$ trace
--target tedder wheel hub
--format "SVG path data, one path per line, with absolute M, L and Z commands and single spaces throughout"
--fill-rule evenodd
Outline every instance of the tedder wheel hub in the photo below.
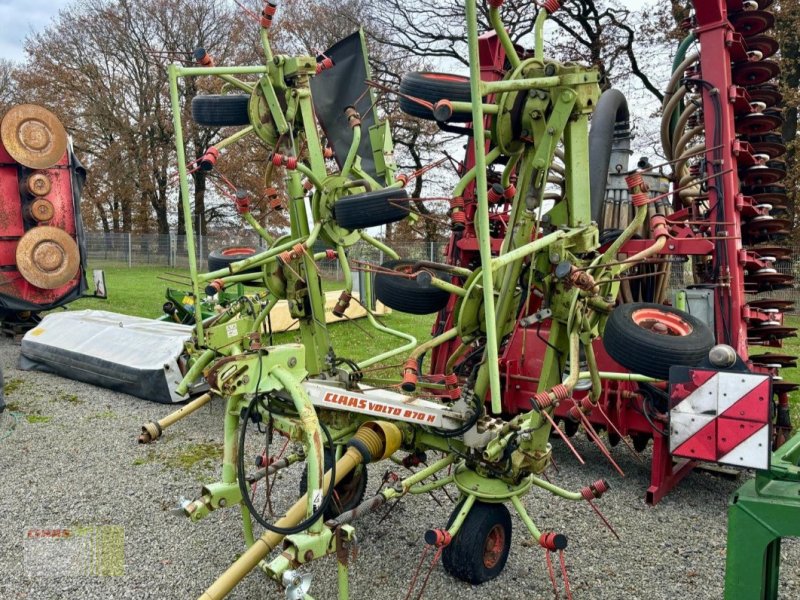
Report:
M 486 538 L 483 557 L 484 566 L 488 569 L 494 568 L 502 558 L 505 545 L 505 532 L 501 525 L 497 524 L 492 528 Z

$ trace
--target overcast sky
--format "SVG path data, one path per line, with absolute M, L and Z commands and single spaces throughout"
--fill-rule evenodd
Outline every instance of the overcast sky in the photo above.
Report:
M 18 61 L 24 58 L 23 45 L 25 37 L 30 33 L 40 29 L 47 25 L 52 17 L 56 15 L 59 9 L 67 5 L 70 0 L 0 0 L 0 57 Z

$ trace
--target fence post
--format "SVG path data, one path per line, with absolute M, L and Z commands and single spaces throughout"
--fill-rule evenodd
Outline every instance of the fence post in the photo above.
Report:
M 129 231 L 127 234 L 128 268 L 132 268 L 132 245 L 131 234 Z
M 173 232 L 169 232 L 169 254 L 168 263 L 171 268 L 176 268 L 177 242 L 177 235 Z

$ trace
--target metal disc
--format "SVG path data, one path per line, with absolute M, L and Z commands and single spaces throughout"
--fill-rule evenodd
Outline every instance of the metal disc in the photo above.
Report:
M 782 95 L 776 85 L 771 83 L 755 87 L 748 88 L 747 92 L 751 100 L 755 102 L 764 102 L 768 107 L 778 105 L 782 100 Z
M 33 202 L 32 202 L 29 208 L 29 214 L 31 218 L 38 222 L 43 223 L 52 220 L 55 215 L 55 209 L 52 202 L 44 198 L 38 198 Z
M 54 166 L 63 156 L 67 147 L 67 134 L 62 124 L 54 114 L 40 106 L 28 104 L 16 106 L 9 110 L 0 124 L 0 139 L 11 157 L 24 166 L 35 169 L 45 169 Z
M 749 167 L 740 171 L 740 179 L 745 186 L 764 186 L 773 184 L 778 182 L 786 177 L 786 173 L 785 169 L 773 168 L 765 164 L 766 165 L 757 165 Z
M 757 135 L 767 133 L 777 128 L 783 123 L 783 119 L 775 115 L 769 115 L 762 113 L 751 113 L 737 118 L 735 122 L 736 132 L 745 135 Z
M 772 353 L 763 353 L 765 354 L 751 355 L 750 360 L 755 363 L 760 364 L 779 364 L 785 367 L 791 367 L 796 365 L 797 357 L 792 355 Z
M 744 11 L 729 15 L 729 19 L 735 30 L 740 33 L 746 38 L 760 34 L 774 26 L 775 18 L 771 12 L 760 10 L 751 10 L 749 11 Z
M 777 261 L 788 259 L 791 255 L 791 251 L 789 248 L 777 246 L 761 246 L 757 247 L 751 247 L 747 249 L 761 257 L 770 256 L 775 258 Z
M 766 325 L 759 327 L 748 327 L 747 332 L 748 338 L 761 339 L 782 339 L 796 336 L 797 328 L 779 325 Z
M 17 268 L 26 281 L 37 287 L 44 289 L 56 289 L 66 284 L 78 273 L 80 265 L 80 257 L 78 245 L 72 237 L 62 229 L 48 226 L 40 226 L 29 230 L 19 241 L 16 251 L 16 258 Z
M 738 64 L 733 69 L 733 79 L 734 83 L 743 87 L 760 85 L 769 81 L 780 73 L 780 68 L 777 62 L 766 60 L 762 60 Z
M 45 196 L 52 190 L 52 184 L 50 179 L 45 172 L 37 172 L 30 175 L 27 180 L 26 185 L 29 192 L 35 196 Z
M 766 59 L 776 54 L 779 48 L 778 42 L 772 37 L 768 35 L 756 35 L 747 39 L 747 49 L 757 51 L 762 54 L 762 59 Z
M 772 159 L 779 157 L 786 153 L 786 147 L 783 143 L 782 136 L 775 134 L 767 134 L 762 136 L 754 136 L 747 140 L 751 145 L 755 154 L 766 154 Z

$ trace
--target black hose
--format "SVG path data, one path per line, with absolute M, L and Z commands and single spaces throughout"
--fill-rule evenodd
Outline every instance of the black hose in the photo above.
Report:
M 237 453 L 237 480 L 243 503 L 258 523 L 271 532 L 284 536 L 297 534 L 305 530 L 322 517 L 333 497 L 336 468 L 335 461 L 331 467 L 331 475 L 330 484 L 319 507 L 310 517 L 293 527 L 285 528 L 279 527 L 266 521 L 253 505 L 245 483 L 244 462 L 246 430 L 249 423 L 253 408 L 260 397 L 254 396 L 247 407 L 239 435 L 239 445 Z M 326 437 L 329 447 L 334 448 L 333 439 L 328 429 L 323 423 L 319 422 L 320 427 Z
M 591 217 L 596 223 L 600 223 L 603 204 L 605 200 L 611 153 L 614 147 L 623 150 L 628 150 L 630 146 L 630 121 L 628 105 L 623 93 L 615 89 L 609 89 L 601 94 L 592 117 L 589 139 L 590 197 Z

